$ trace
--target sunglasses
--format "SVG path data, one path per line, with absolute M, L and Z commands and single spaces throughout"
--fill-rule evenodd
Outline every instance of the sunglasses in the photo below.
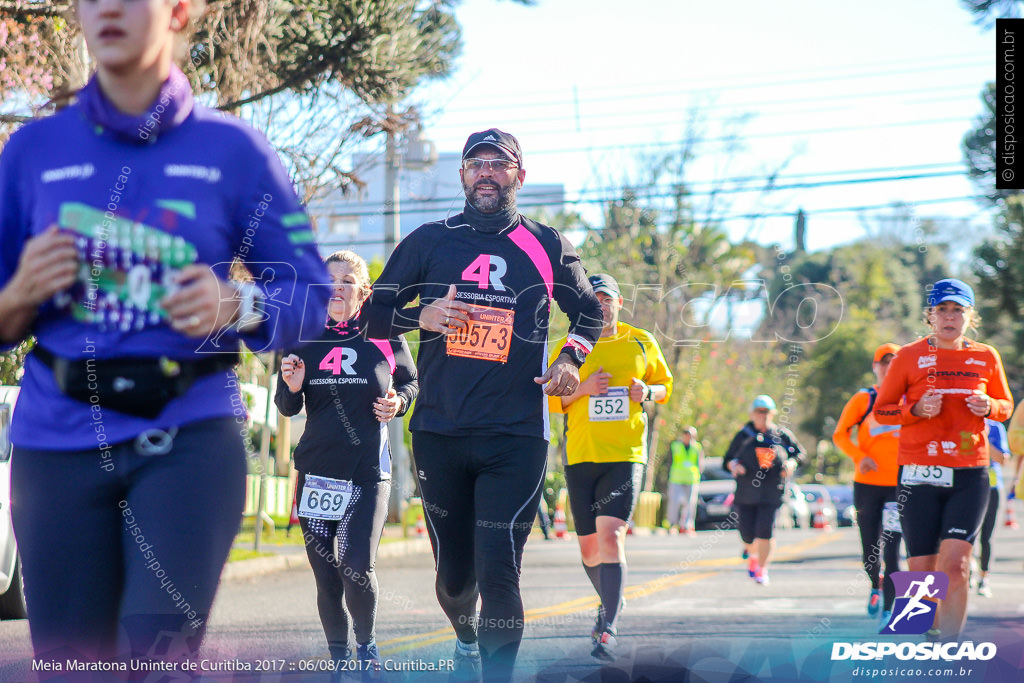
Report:
M 515 162 L 504 159 L 491 159 L 467 158 L 462 161 L 462 168 L 467 171 L 479 172 L 486 168 L 488 168 L 495 172 L 506 172 L 517 167 Z

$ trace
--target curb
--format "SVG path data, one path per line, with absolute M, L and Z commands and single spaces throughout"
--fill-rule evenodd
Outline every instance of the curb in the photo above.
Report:
M 295 553 L 278 555 L 270 557 L 261 557 L 227 563 L 222 572 L 220 580 L 225 581 L 243 580 L 278 572 L 308 567 L 309 563 L 305 553 L 300 551 Z M 377 560 L 427 553 L 431 551 L 429 540 L 424 538 L 406 540 L 380 545 L 377 555 Z
M 278 555 L 270 557 L 261 557 L 227 563 L 224 568 L 221 575 L 221 581 L 229 581 L 245 579 L 297 568 L 308 565 L 308 561 L 304 553 L 288 555 Z

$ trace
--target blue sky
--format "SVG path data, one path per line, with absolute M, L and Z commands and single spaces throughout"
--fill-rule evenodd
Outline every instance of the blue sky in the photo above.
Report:
M 955 217 L 968 222 L 954 225 L 960 234 L 978 234 L 989 221 L 977 203 L 951 200 L 977 193 L 964 176 L 960 142 L 981 110 L 980 92 L 994 72 L 994 33 L 975 25 L 970 14 L 955 0 L 841 3 L 830 0 L 737 0 L 727 3 L 649 0 L 633 2 L 542 0 L 532 8 L 494 0 L 472 0 L 457 9 L 466 45 L 452 77 L 418 92 L 426 117 L 425 133 L 443 151 L 458 151 L 469 132 L 495 125 L 518 136 L 524 148 L 528 182 L 561 182 L 586 219 L 599 222 L 599 201 L 625 182 L 636 182 L 648 175 L 637 154 L 658 154 L 677 149 L 695 112 L 704 141 L 687 175 L 698 198 L 715 184 L 728 189 L 738 177 L 758 177 L 783 166 L 781 183 L 805 185 L 772 193 L 731 193 L 720 209 L 731 236 L 792 244 L 792 214 L 801 206 L 809 215 L 808 247 L 816 249 L 863 236 L 866 229 L 879 229 L 872 212 L 840 212 L 835 209 L 913 202 L 916 217 Z M 886 182 L 863 182 L 880 176 L 930 176 Z M 722 142 L 732 132 L 743 142 L 730 152 Z

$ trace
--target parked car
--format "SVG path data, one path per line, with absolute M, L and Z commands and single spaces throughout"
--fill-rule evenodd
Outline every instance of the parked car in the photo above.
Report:
M 10 466 L 12 449 L 10 439 L 10 420 L 19 390 L 19 387 L 0 387 L 0 619 L 19 619 L 27 617 L 20 562 L 16 541 L 13 531 L 10 508 Z
M 733 500 L 736 488 L 736 484 L 734 478 L 714 480 L 710 479 L 701 482 L 698 489 L 698 498 L 695 517 L 695 529 L 724 528 L 734 528 L 736 519 L 733 513 Z
M 837 511 L 827 487 L 821 484 L 805 484 L 801 486 L 811 514 L 812 524 L 820 517 L 825 525 L 837 524 Z
M 853 500 L 853 488 L 847 485 L 834 485 L 827 488 L 837 512 L 837 518 L 838 526 L 843 527 L 850 527 L 856 525 L 856 510 Z
M 793 481 L 789 481 L 784 492 L 782 503 L 776 519 L 776 525 L 780 528 L 809 528 L 811 524 L 811 515 L 805 495 L 800 486 Z

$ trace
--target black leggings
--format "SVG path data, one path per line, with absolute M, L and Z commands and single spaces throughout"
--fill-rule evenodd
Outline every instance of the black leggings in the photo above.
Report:
M 896 502 L 897 486 L 883 486 L 853 482 L 854 504 L 857 511 L 857 522 L 861 537 L 863 565 L 873 589 L 879 588 L 879 581 L 884 559 L 884 609 L 890 610 L 895 598 L 895 590 L 890 578 L 893 573 L 899 571 L 899 549 L 902 538 L 901 533 L 883 529 L 883 511 L 886 503 Z
M 219 418 L 183 425 L 165 455 L 140 455 L 133 440 L 112 446 L 109 461 L 95 448 L 82 451 L 49 451 L 15 448 L 12 467 L 12 512 L 21 555 L 33 649 L 38 659 L 108 659 L 114 656 L 159 659 L 194 658 L 198 652 L 222 569 L 239 526 L 244 502 L 245 450 L 234 418 Z
M 475 436 L 449 437 L 427 432 L 413 432 L 414 459 L 437 570 L 436 589 L 438 600 L 460 640 L 467 643 L 479 639 L 484 677 L 488 680 L 510 680 L 524 629 L 524 612 L 519 586 L 523 550 L 537 512 L 545 474 L 547 442 L 540 438 L 513 436 Z M 482 600 L 479 618 L 475 615 L 478 595 Z
M 979 537 L 980 551 L 980 565 L 981 571 L 987 572 L 989 568 L 991 556 L 991 539 L 996 523 L 997 516 L 1000 503 L 1000 492 L 998 488 L 991 488 L 988 502 L 988 506 Z
M 349 651 L 348 635 L 350 614 L 357 644 L 364 645 L 374 640 L 378 585 L 374 568 L 376 556 L 387 515 L 390 489 L 390 480 L 355 485 L 355 491 L 342 519 L 335 522 L 301 517 L 300 521 L 307 553 L 317 586 L 317 607 L 332 659 L 346 659 Z M 299 474 L 299 487 L 304 480 L 304 475 Z

